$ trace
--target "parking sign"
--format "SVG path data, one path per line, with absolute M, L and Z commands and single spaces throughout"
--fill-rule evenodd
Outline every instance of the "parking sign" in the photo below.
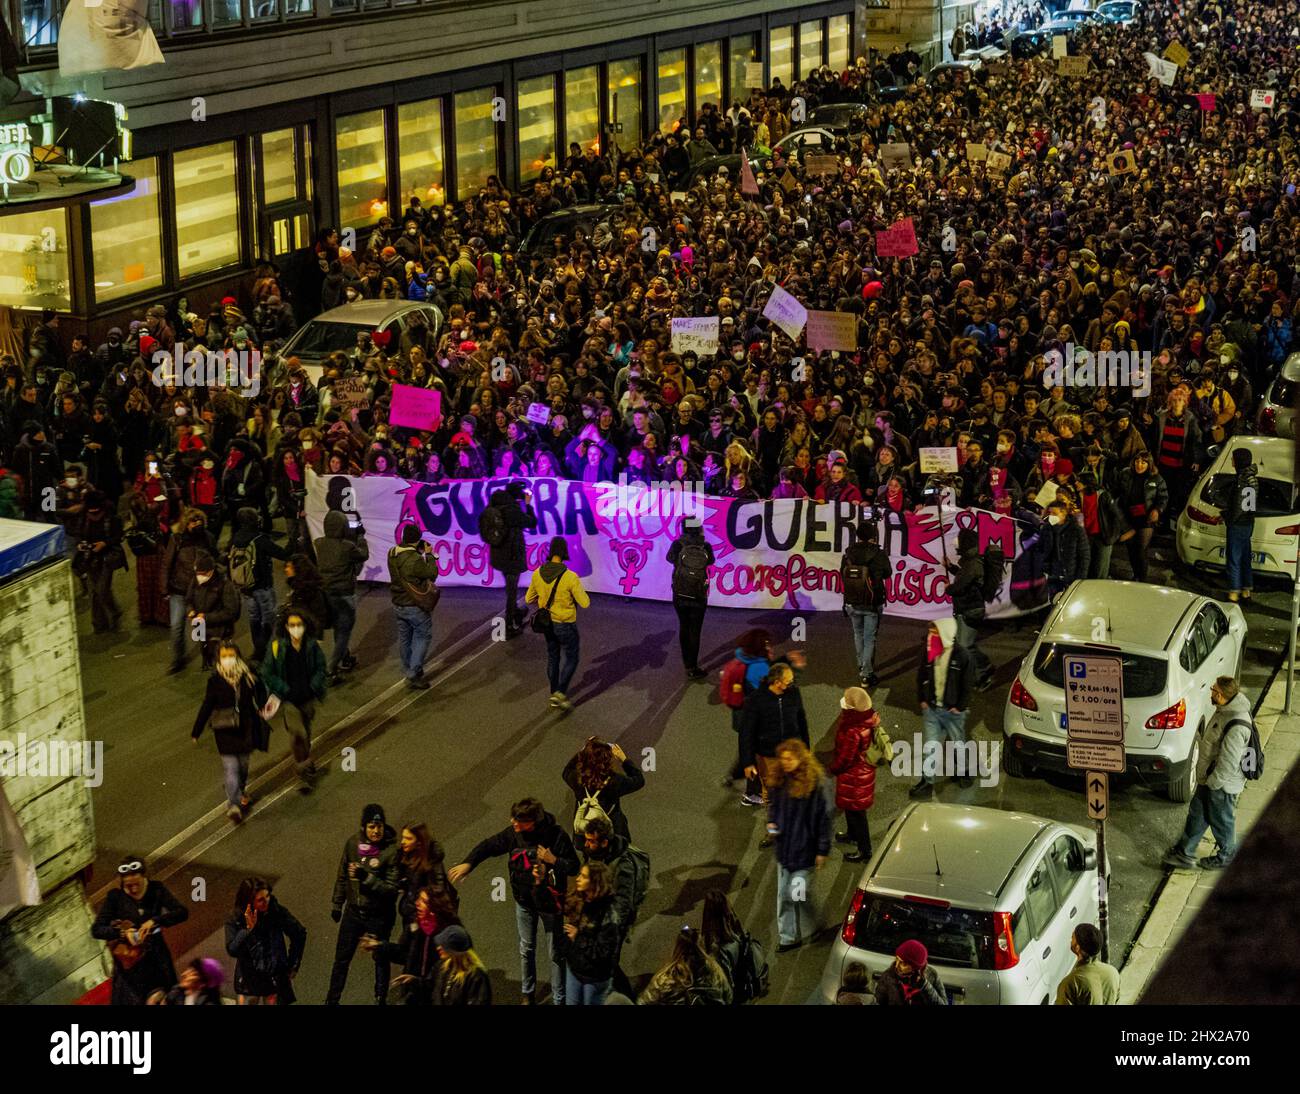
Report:
M 1118 657 L 1070 654 L 1064 657 L 1065 681 L 1065 705 L 1067 736 L 1069 740 L 1117 744 L 1122 746 L 1124 739 L 1122 662 Z

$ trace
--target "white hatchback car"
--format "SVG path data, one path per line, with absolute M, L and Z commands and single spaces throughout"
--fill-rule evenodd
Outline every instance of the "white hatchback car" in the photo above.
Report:
M 1193 490 L 1190 500 L 1177 521 L 1177 548 L 1180 559 L 1191 566 L 1223 568 L 1225 561 L 1226 527 L 1222 519 L 1222 493 L 1233 479 L 1232 452 L 1239 448 L 1248 448 L 1257 467 L 1259 484 L 1255 525 L 1252 536 L 1252 571 L 1294 576 L 1297 542 L 1300 535 L 1300 499 L 1295 478 L 1295 441 L 1273 437 L 1230 437 Z
M 1098 887 L 1095 836 L 1089 829 L 1012 811 L 938 803 L 910 804 L 893 824 L 863 872 L 818 988 L 818 1002 L 833 1003 L 847 967 L 857 961 L 867 968 L 873 990 L 877 977 L 891 966 L 898 945 L 911 938 L 923 942 L 952 1004 L 1031 1005 L 1053 1002 L 1057 986 L 1075 964 L 1069 945 L 1074 928 L 1082 922 L 1098 923 Z
M 1265 390 L 1256 417 L 1256 427 L 1259 433 L 1269 436 L 1295 439 L 1296 431 L 1296 404 L 1297 388 L 1300 384 L 1300 353 L 1293 353 L 1286 358 L 1278 374 Z
M 1065 655 L 1115 655 L 1121 659 L 1127 771 L 1163 787 L 1171 801 L 1189 801 L 1195 790 L 1199 735 L 1214 713 L 1209 690 L 1219 675 L 1239 675 L 1247 627 L 1240 607 L 1179 589 L 1134 582 L 1087 580 L 1074 582 L 1062 596 L 1021 665 L 1005 707 L 1003 765 L 1008 776 L 1025 778 L 1037 768 L 1067 772 L 1063 662 Z

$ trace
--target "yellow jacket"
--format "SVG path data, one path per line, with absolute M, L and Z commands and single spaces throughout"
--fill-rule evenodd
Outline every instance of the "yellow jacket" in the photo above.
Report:
M 590 608 L 590 600 L 576 573 L 566 567 L 561 572 L 560 563 L 548 562 L 532 573 L 525 599 L 527 603 L 545 607 L 551 595 L 552 586 L 558 576 L 559 582 L 550 611 L 554 623 L 575 623 L 577 619 L 577 607 Z

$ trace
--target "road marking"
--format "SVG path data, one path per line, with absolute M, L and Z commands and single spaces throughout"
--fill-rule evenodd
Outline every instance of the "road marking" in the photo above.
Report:
M 384 715 L 376 721 L 369 721 L 340 744 L 339 748 L 355 745 L 389 719 L 402 712 L 423 697 L 435 695 L 437 686 L 497 644 L 488 641 L 475 653 L 464 656 L 440 673 L 427 691 L 410 692 L 405 698 L 393 703 L 394 696 L 407 688 L 405 680 L 399 680 L 359 707 L 342 716 L 313 741 L 313 747 L 335 736 L 350 724 L 366 718 L 374 708 L 384 704 Z M 225 804 L 214 807 L 147 855 L 146 861 L 152 863 L 168 856 L 215 821 L 227 820 Z M 238 828 L 227 823 L 222 829 L 189 851 L 162 872 L 150 875 L 161 881 L 167 880 Z M 292 769 L 294 762 L 291 753 L 250 783 L 247 789 L 251 792 L 281 777 Z M 263 812 L 290 791 L 296 791 L 296 784 L 290 783 L 257 804 L 245 821 Z M 493 626 L 491 618 L 475 628 L 447 653 L 448 658 L 467 645 L 482 631 Z M 90 897 L 92 904 L 98 904 L 115 885 L 107 884 Z

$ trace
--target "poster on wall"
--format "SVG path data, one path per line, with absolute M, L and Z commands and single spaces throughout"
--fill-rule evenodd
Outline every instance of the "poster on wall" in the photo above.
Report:
M 1032 559 L 1019 560 L 1023 526 L 1012 517 L 983 510 L 948 508 L 941 523 L 933 506 L 922 512 L 883 512 L 853 503 L 817 503 L 808 499 L 742 500 L 707 496 L 688 488 L 536 478 L 525 480 L 532 490 L 538 526 L 526 534 L 527 569 L 540 566 L 552 536 L 562 535 L 569 545 L 570 563 L 588 591 L 671 602 L 671 568 L 665 557 L 686 516 L 697 516 L 715 553 L 709 604 L 722 607 L 840 611 L 842 604 L 839 569 L 842 555 L 863 519 L 877 522 L 878 541 L 891 557 L 887 613 L 924 620 L 951 614 L 946 563 L 956 559 L 956 535 L 963 528 L 977 531 L 981 553 L 996 542 L 1010 563 L 998 599 L 987 608 L 989 617 L 1013 617 L 1043 604 L 1042 579 L 1030 575 Z M 366 529 L 370 557 L 359 576 L 364 581 L 387 582 L 386 555 L 408 525 L 416 526 L 437 553 L 442 587 L 500 587 L 504 583 L 477 531 L 478 517 L 494 491 L 503 489 L 511 479 L 460 480 L 428 485 L 388 476 L 318 476 L 308 473 L 307 518 L 313 537 L 322 535 L 325 513 L 354 505 Z

